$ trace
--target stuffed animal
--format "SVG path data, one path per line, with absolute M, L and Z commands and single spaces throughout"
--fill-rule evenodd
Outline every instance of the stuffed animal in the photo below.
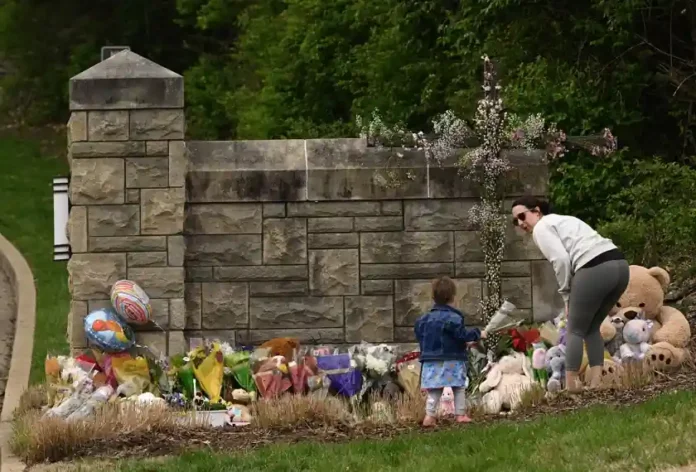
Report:
M 657 371 L 670 370 L 679 367 L 688 355 L 688 350 L 676 348 L 667 342 L 659 342 L 650 346 L 649 350 L 645 354 L 644 360 L 649 367 Z
M 634 319 L 627 322 L 623 331 L 624 342 L 620 347 L 620 357 L 622 362 L 637 360 L 643 360 L 645 354 L 650 348 L 649 342 L 650 338 L 650 331 L 648 323 L 644 320 L 640 319 Z
M 620 347 L 624 342 L 623 332 L 625 324 L 624 318 L 620 316 L 612 316 L 610 322 L 614 328 L 616 333 L 610 341 L 606 343 L 606 349 L 612 357 L 619 357 L 619 351 Z
M 685 316 L 678 310 L 672 307 L 664 306 L 664 294 L 670 282 L 670 276 L 665 270 L 659 267 L 647 268 L 633 264 L 630 268 L 630 278 L 628 286 L 624 293 L 608 317 L 601 326 L 601 333 L 605 342 L 609 342 L 615 337 L 616 329 L 611 322 L 611 317 L 620 316 L 626 321 L 642 318 L 652 323 L 652 341 L 657 344 L 665 342 L 681 351 L 670 357 L 673 363 L 681 364 L 686 354 L 682 349 L 686 347 L 691 337 L 691 332 L 689 324 Z
M 546 354 L 546 367 L 550 377 L 547 383 L 547 390 L 550 392 L 555 392 L 560 391 L 563 387 L 565 372 L 565 366 L 566 354 L 564 345 L 558 345 L 550 348 Z
M 482 400 L 486 413 L 500 413 L 503 408 L 514 410 L 519 406 L 522 394 L 534 385 L 532 378 L 532 370 L 529 358 L 522 353 L 516 352 L 510 355 L 505 356 L 491 366 L 485 381 L 479 385 L 479 391 L 484 394 Z
M 599 388 L 609 388 L 618 387 L 622 385 L 623 368 L 619 362 L 613 359 L 606 359 L 605 357 L 601 374 L 601 378 L 599 384 Z M 585 378 L 585 384 L 590 384 L 589 379 Z M 590 372 L 586 371 L 585 376 Z

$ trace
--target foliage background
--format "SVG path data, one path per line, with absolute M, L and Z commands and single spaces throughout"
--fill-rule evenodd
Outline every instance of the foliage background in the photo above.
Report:
M 140 54 L 186 76 L 187 123 L 191 137 L 206 139 L 241 139 L 355 136 L 354 117 L 379 109 L 385 121 L 402 122 L 409 129 L 430 130 L 431 118 L 451 108 L 461 116 L 472 116 L 480 94 L 481 56 L 485 53 L 496 60 L 508 108 L 519 115 L 539 113 L 572 135 L 590 134 L 609 126 L 619 139 L 620 152 L 604 159 L 574 152 L 553 166 L 552 196 L 557 211 L 577 215 L 615 240 L 636 264 L 660 264 L 682 275 L 694 268 L 689 258 L 696 248 L 696 139 L 696 3 L 692 0 L 392 0 L 129 0 L 90 2 L 74 0 L 5 0 L 0 6 L 0 63 L 8 70 L 0 85 L 0 112 L 10 122 L 33 126 L 67 121 L 67 84 L 70 77 L 96 63 L 101 45 L 126 44 Z

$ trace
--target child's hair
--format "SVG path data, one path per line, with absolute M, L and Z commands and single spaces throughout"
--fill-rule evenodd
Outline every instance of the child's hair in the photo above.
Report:
M 432 297 L 436 304 L 444 305 L 452 303 L 456 294 L 456 286 L 452 279 L 446 276 L 435 279 L 432 283 Z

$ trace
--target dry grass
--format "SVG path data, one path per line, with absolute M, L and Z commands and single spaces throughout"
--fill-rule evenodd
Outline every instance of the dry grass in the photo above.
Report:
M 323 426 L 350 423 L 352 418 L 351 412 L 347 402 L 337 397 L 320 395 L 301 396 L 297 395 L 287 395 L 279 398 L 267 400 L 261 399 L 256 403 L 252 409 L 253 424 L 257 427 L 265 429 L 286 428 L 309 424 L 317 426 Z
M 68 422 L 59 418 L 43 418 L 40 411 L 30 411 L 17 418 L 13 425 L 13 435 L 10 446 L 14 453 L 29 464 L 47 461 L 57 461 L 77 454 L 81 448 L 88 446 L 90 442 L 105 440 L 119 436 L 142 435 L 160 431 L 169 432 L 203 427 L 206 418 L 178 414 L 159 407 L 144 408 L 133 405 L 111 405 L 106 405 L 88 420 Z
M 14 417 L 19 417 L 24 415 L 29 412 L 39 410 L 46 405 L 47 405 L 49 397 L 49 390 L 45 384 L 39 384 L 35 385 L 32 385 L 23 392 L 20 398 L 19 404 L 14 413 Z

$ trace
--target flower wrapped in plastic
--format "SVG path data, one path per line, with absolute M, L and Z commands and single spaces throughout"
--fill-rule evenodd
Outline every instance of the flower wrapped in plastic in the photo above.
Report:
M 394 372 L 396 356 L 392 347 L 385 344 L 376 345 L 364 342 L 360 344 L 350 347 L 349 352 L 357 367 L 364 376 L 362 386 L 358 396 L 362 398 L 370 389 L 384 387 L 391 379 L 391 373 Z
M 316 356 L 318 369 L 327 376 L 330 382 L 331 388 L 336 394 L 348 397 L 354 397 L 360 393 L 363 383 L 363 376 L 352 364 L 350 354 L 337 354 L 326 356 Z
M 395 365 L 397 373 L 397 380 L 408 396 L 416 398 L 421 394 L 420 383 L 421 372 L 420 353 L 418 352 L 412 352 L 403 356 L 396 361 Z

